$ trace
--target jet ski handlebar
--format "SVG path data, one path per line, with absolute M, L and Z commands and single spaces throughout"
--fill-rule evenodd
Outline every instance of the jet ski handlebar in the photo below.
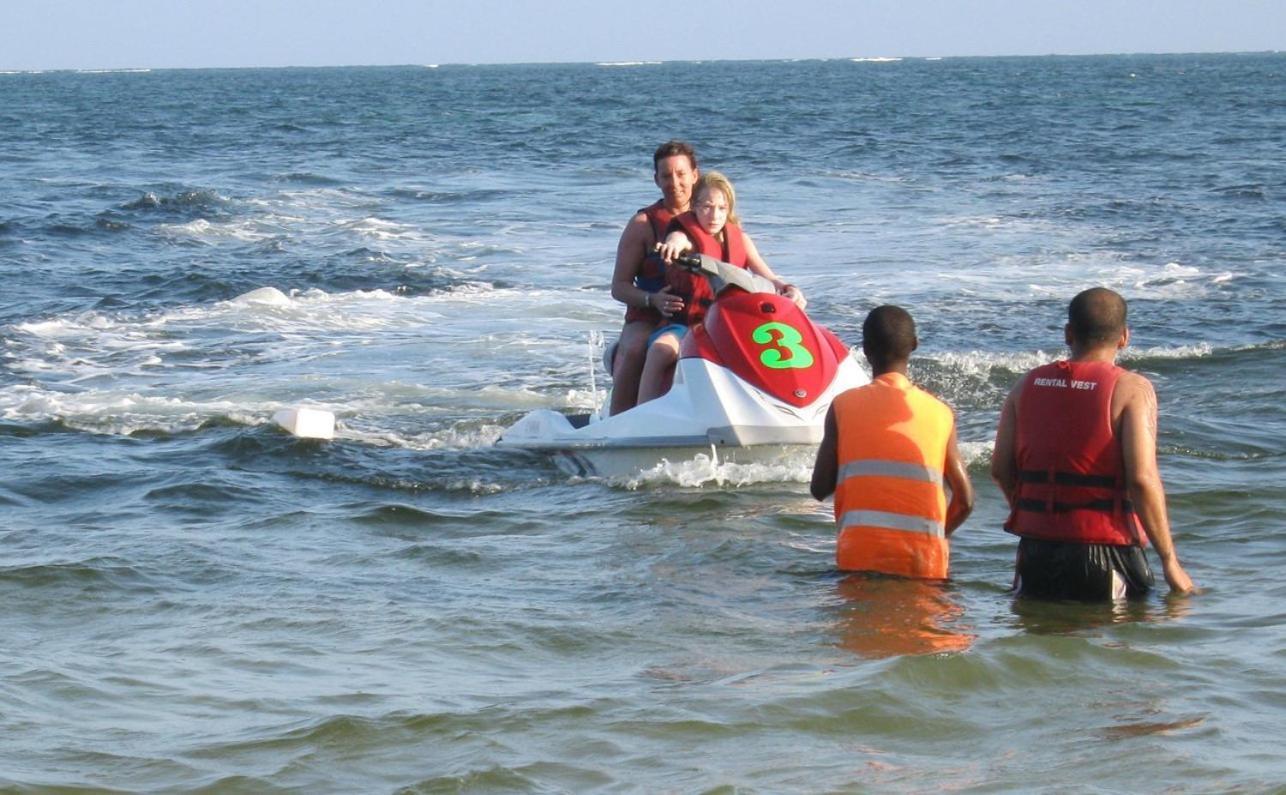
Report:
M 716 294 L 720 292 L 728 286 L 734 285 L 750 293 L 776 293 L 775 285 L 770 281 L 750 271 L 702 254 L 688 253 L 676 257 L 672 264 L 696 274 L 704 275 L 709 278 Z
M 691 272 L 700 272 L 702 269 L 702 255 L 694 253 L 687 253 L 675 257 L 673 264 Z

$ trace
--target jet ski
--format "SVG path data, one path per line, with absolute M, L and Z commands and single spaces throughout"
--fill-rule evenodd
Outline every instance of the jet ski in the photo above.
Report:
M 552 410 L 536 410 L 524 416 L 502 433 L 495 446 L 549 454 L 561 469 L 577 476 L 619 477 L 644 472 L 665 461 L 675 462 L 706 454 L 716 461 L 763 462 L 819 444 L 829 404 L 838 393 L 869 383 L 869 377 L 847 346 L 830 331 L 815 323 L 790 299 L 777 295 L 772 283 L 747 270 L 696 253 L 676 260 L 678 265 L 708 278 L 716 295 L 701 324 L 692 326 L 682 342 L 671 389 L 663 396 L 607 418 L 598 414 L 571 416 Z

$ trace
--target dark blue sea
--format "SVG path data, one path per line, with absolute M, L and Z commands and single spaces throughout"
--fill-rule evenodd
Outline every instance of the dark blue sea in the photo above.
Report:
M 1286 261 L 1286 54 L 17 73 L 0 74 L 0 791 L 13 792 L 426 793 L 561 792 L 1263 792 L 1286 788 Z M 954 406 L 979 505 L 953 541 L 953 580 L 945 587 L 837 575 L 830 509 L 807 496 L 810 456 L 753 466 L 693 458 L 612 480 L 571 477 L 541 457 L 494 450 L 499 431 L 533 408 L 592 409 L 606 390 L 593 341 L 618 329 L 622 310 L 608 295 L 616 237 L 634 210 L 654 200 L 650 152 L 676 136 L 736 183 L 743 222 L 772 266 L 807 292 L 811 314 L 853 345 L 871 307 L 896 302 L 914 313 L 922 342 L 911 376 Z M 1065 304 L 1076 291 L 1100 284 L 1129 299 L 1134 338 L 1123 362 L 1154 381 L 1160 398 L 1160 458 L 1178 552 L 1203 593 L 1109 607 L 1015 601 L 1008 592 L 1015 544 L 987 470 L 998 406 L 1022 371 L 1061 354 Z M 293 439 L 270 424 L 274 411 L 304 404 L 336 412 L 340 436 L 330 443 Z M 280 301 L 244 296 L 263 286 L 282 291 Z

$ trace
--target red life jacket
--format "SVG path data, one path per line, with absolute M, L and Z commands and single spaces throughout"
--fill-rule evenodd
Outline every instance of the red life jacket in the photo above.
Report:
M 1114 389 L 1123 370 L 1111 363 L 1061 361 L 1035 368 L 1026 377 L 1017 405 L 1016 459 L 1019 482 L 1013 508 L 1004 528 L 1015 535 L 1053 541 L 1090 544 L 1143 545 L 1146 541 L 1126 493 L 1121 447 L 1112 427 L 1111 404 Z
M 727 222 L 723 230 L 724 241 L 720 241 L 704 229 L 697 220 L 694 212 L 688 211 L 675 217 L 669 230 L 681 229 L 693 243 L 694 251 L 742 268 L 747 268 L 747 260 L 743 237 L 738 224 Z M 685 307 L 683 311 L 672 316 L 669 322 L 690 325 L 699 324 L 715 297 L 709 283 L 705 277 L 692 274 L 678 267 L 671 267 L 666 270 L 665 278 L 673 293 L 683 298 Z
M 659 292 L 665 285 L 665 265 L 656 253 L 649 250 L 641 263 L 634 279 L 634 284 L 641 289 L 651 293 Z M 663 241 L 666 231 L 676 214 L 667 209 L 661 199 L 654 203 L 637 211 L 645 215 L 652 231 L 654 244 Z M 661 318 L 660 312 L 656 309 L 649 307 L 628 306 L 626 311 L 625 322 L 644 320 L 659 322 Z

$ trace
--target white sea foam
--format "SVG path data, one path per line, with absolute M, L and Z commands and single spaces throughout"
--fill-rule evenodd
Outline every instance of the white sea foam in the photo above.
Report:
M 737 487 L 757 483 L 807 483 L 811 477 L 814 454 L 811 450 L 784 454 L 776 460 L 744 464 L 718 460 L 705 453 L 697 453 L 690 459 L 675 461 L 664 460 L 648 470 L 630 476 L 608 479 L 613 484 L 632 489 L 665 484 L 674 484 L 685 487 L 699 487 L 708 485 Z
M 202 217 L 182 224 L 161 224 L 156 227 L 157 233 L 170 238 L 187 238 L 213 245 L 224 240 L 234 240 L 240 242 L 256 242 L 270 239 L 282 233 L 282 229 L 263 220 L 241 220 L 222 222 L 212 222 Z
M 291 299 L 275 287 L 263 287 L 243 294 L 233 299 L 233 303 L 248 304 L 263 304 L 273 306 L 284 306 L 289 305 Z
M 1075 253 L 1053 258 L 1013 255 L 997 257 L 983 269 L 939 274 L 950 284 L 967 277 L 980 296 L 992 297 L 1008 302 L 1023 298 L 1064 300 L 1090 283 L 1120 291 L 1131 300 L 1192 300 L 1204 298 L 1234 282 L 1238 274 L 1224 270 L 1209 270 L 1173 262 L 1160 265 L 1141 264 L 1123 254 L 1096 252 L 1091 254 Z M 1013 222 L 989 217 L 952 219 L 951 224 L 982 227 L 999 222 L 1003 230 Z
M 339 230 L 352 233 L 360 238 L 378 241 L 422 241 L 426 239 L 420 227 L 386 220 L 377 217 L 369 216 L 360 219 L 337 221 L 334 226 Z
M 504 430 L 504 426 L 487 424 L 479 425 L 462 424 L 448 428 L 420 433 L 394 430 L 368 430 L 345 425 L 341 438 L 377 446 L 395 447 L 418 451 L 463 450 L 473 450 L 491 448 Z
M 393 221 L 371 213 L 381 205 L 380 200 L 353 190 L 328 187 L 304 190 L 287 190 L 271 195 L 250 197 L 232 202 L 235 207 L 250 208 L 255 215 L 226 221 L 201 218 L 181 224 L 166 224 L 158 227 L 158 233 L 177 238 L 185 237 L 212 244 L 226 241 L 253 242 L 280 236 L 301 237 L 335 242 L 340 246 L 355 247 L 374 244 L 378 250 L 435 261 L 445 246 L 458 245 L 458 241 L 445 241 L 419 226 Z
M 1196 343 L 1198 344 L 1169 347 L 1155 347 L 1142 348 L 1128 347 L 1122 351 L 1119 360 L 1126 361 L 1144 359 L 1189 359 L 1204 358 L 1212 355 L 1215 349 L 1209 343 Z
M 373 200 L 355 189 L 328 187 L 318 187 L 301 190 L 284 190 L 274 195 L 247 199 L 247 203 L 260 205 L 275 209 L 290 208 L 308 210 L 317 210 L 340 211 L 371 206 Z
M 89 312 L 16 324 L 5 331 L 4 362 L 10 372 L 30 376 L 39 386 L 0 394 L 0 408 L 9 419 L 36 422 L 61 419 L 74 427 L 106 433 L 192 429 L 213 418 L 260 425 L 277 410 L 305 403 L 334 412 L 341 419 L 340 437 L 425 449 L 492 443 L 500 431 L 469 431 L 466 438 L 416 430 L 440 424 L 443 415 L 498 416 L 540 407 L 594 409 L 606 401 L 606 377 L 593 384 L 590 373 L 598 358 L 579 333 L 569 344 L 567 330 L 581 327 L 587 336 L 599 324 L 618 320 L 601 296 L 506 288 L 407 296 L 381 290 L 328 293 L 320 290 L 290 291 L 265 286 L 232 299 L 147 314 Z M 545 388 L 550 371 L 568 371 L 576 385 L 552 391 Z M 492 376 L 472 365 L 476 361 L 498 369 Z M 521 361 L 518 373 L 505 371 Z M 568 345 L 575 365 L 568 368 Z
M 983 441 L 977 442 L 961 441 L 957 444 L 965 467 L 971 467 L 981 463 L 990 462 L 994 445 L 994 441 Z
M 0 390 L 0 416 L 10 421 L 27 422 L 59 421 L 74 429 L 103 434 L 126 435 L 142 431 L 178 432 L 192 430 L 212 419 L 223 418 L 246 425 L 254 425 L 266 423 L 269 416 L 231 400 L 196 401 L 161 395 L 148 395 L 135 392 L 113 392 L 89 391 L 69 393 L 22 385 Z
M 705 453 L 694 454 L 693 458 L 677 461 L 663 461 L 649 469 L 630 476 L 608 479 L 609 483 L 631 489 L 671 484 L 691 488 L 708 486 L 725 487 L 738 487 L 760 483 L 808 483 L 811 479 L 815 453 L 811 448 L 800 452 L 786 454 L 773 461 L 744 464 L 717 460 Z M 969 467 L 989 462 L 993 446 L 992 441 L 962 442 L 958 444 L 964 464 Z
M 337 418 L 335 438 L 382 446 L 402 447 L 417 450 L 466 449 L 489 447 L 502 432 L 501 426 L 462 423 L 444 430 L 417 432 L 406 429 L 415 419 L 405 415 L 405 406 L 392 405 L 379 395 L 338 401 L 292 401 L 250 393 L 234 393 L 211 397 L 111 389 L 59 390 L 27 385 L 0 388 L 0 418 L 21 423 L 61 422 L 71 428 L 99 434 L 124 435 L 140 432 L 178 433 L 194 430 L 211 421 L 227 421 L 250 427 L 268 425 L 276 411 L 303 405 L 332 412 Z M 388 427 L 390 409 L 402 414 L 395 419 L 398 428 Z M 469 405 L 466 393 L 460 392 L 455 403 Z M 433 417 L 433 412 L 424 410 L 425 417 Z
M 998 352 L 976 351 L 944 352 L 924 355 L 923 358 L 942 366 L 953 373 L 986 379 L 991 371 L 997 369 L 1011 373 L 1020 373 L 1065 356 L 1066 350 L 1048 352 L 1037 350 L 1029 352 Z M 912 365 L 914 370 L 915 364 L 914 359 Z
M 1024 373 L 1034 368 L 1058 359 L 1065 359 L 1069 354 L 1066 348 L 1012 352 L 967 351 L 926 354 L 921 358 L 937 364 L 954 373 L 982 379 L 987 378 L 993 369 L 1009 373 Z M 1125 361 L 1144 359 L 1190 359 L 1210 356 L 1216 350 L 1209 343 L 1197 343 L 1191 345 L 1169 346 L 1155 346 L 1146 348 L 1128 347 L 1121 352 L 1119 359 Z M 914 359 L 912 365 L 914 371 L 915 364 Z

